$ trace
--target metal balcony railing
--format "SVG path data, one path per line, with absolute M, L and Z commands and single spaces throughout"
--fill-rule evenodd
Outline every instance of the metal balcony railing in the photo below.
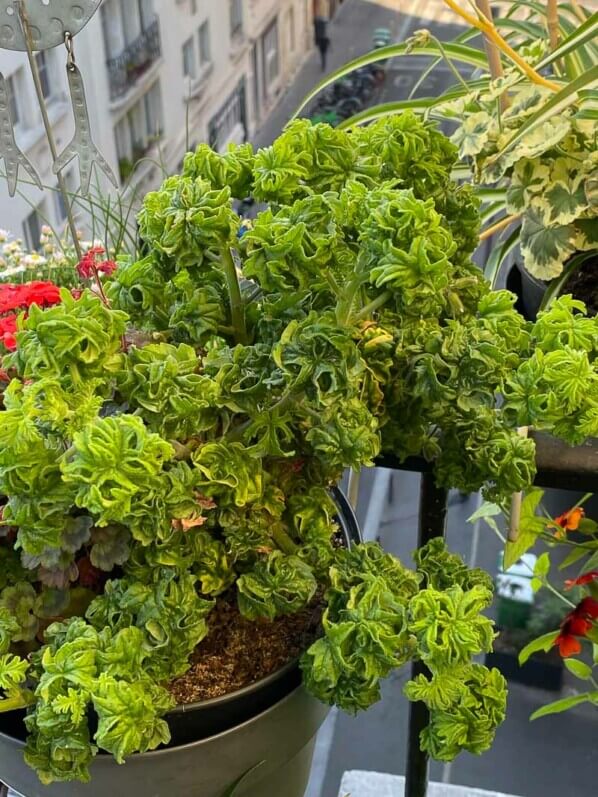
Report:
M 113 102 L 123 96 L 161 55 L 161 42 L 159 21 L 157 16 L 154 21 L 142 32 L 140 36 L 123 50 L 118 56 L 107 61 L 107 67 L 109 75 L 110 97 Z

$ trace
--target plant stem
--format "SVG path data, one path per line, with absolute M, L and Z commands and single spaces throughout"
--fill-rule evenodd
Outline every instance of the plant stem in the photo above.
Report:
M 232 325 L 235 331 L 235 338 L 237 342 L 247 346 L 248 340 L 245 319 L 245 309 L 241 293 L 240 285 L 235 262 L 230 248 L 227 247 L 222 249 L 222 255 L 224 263 L 224 268 L 229 294 Z
M 558 47 L 559 41 L 559 33 L 558 0 L 547 0 L 546 20 L 550 43 L 551 50 L 553 51 Z
M 280 524 L 273 524 L 272 529 L 272 537 L 280 549 L 286 554 L 293 555 L 297 550 L 298 546 L 285 531 Z
M 356 320 L 360 320 L 367 317 L 387 302 L 391 295 L 390 291 L 385 291 L 372 301 L 363 307 L 356 315 Z
M 500 56 L 500 51 L 495 43 L 485 36 L 484 41 L 491 76 L 494 81 L 504 76 L 504 72 Z M 493 18 L 492 11 L 489 0 L 476 0 L 476 5 L 485 17 L 492 21 Z M 504 91 L 499 97 L 500 110 L 504 111 L 508 108 L 509 104 L 508 94 Z
M 497 30 L 492 21 L 485 16 L 480 10 L 478 13 L 480 18 L 477 18 L 460 7 L 455 0 L 443 0 L 449 7 L 470 25 L 480 31 L 504 53 L 532 82 L 556 92 L 560 90 L 559 85 L 544 78 L 513 49 Z
M 482 231 L 479 237 L 480 242 L 489 238 L 489 237 L 507 227 L 520 218 L 521 214 L 514 214 L 504 218 L 498 222 Z
M 511 502 L 508 535 L 509 541 L 516 542 L 519 535 L 519 529 L 521 517 L 521 511 L 523 496 L 523 492 L 522 491 L 513 494 Z M 527 438 L 529 434 L 529 429 L 528 425 L 523 427 L 519 427 L 517 431 L 520 436 L 524 438 Z

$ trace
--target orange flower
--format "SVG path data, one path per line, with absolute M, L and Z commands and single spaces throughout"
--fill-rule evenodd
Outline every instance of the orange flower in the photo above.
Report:
M 585 516 L 585 510 L 581 507 L 574 507 L 555 518 L 553 522 L 560 527 L 555 536 L 564 536 L 564 533 L 571 531 L 576 531 L 579 527 L 580 522 Z

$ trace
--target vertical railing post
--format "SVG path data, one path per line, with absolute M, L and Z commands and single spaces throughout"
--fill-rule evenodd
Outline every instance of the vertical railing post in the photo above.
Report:
M 420 749 L 420 734 L 430 721 L 427 707 L 421 702 L 410 702 L 407 756 L 405 797 L 426 797 L 428 782 L 429 762 L 428 755 Z M 446 489 L 437 487 L 433 473 L 422 473 L 419 513 L 418 547 L 422 547 L 433 538 L 445 535 L 448 500 L 448 493 Z M 420 662 L 415 662 L 412 666 L 412 679 L 421 673 L 428 673 L 427 668 Z

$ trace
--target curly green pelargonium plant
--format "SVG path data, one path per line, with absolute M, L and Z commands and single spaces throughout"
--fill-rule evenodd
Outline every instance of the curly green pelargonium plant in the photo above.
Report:
M 350 134 L 297 121 L 268 150 L 234 147 L 221 156 L 204 145 L 186 158 L 183 172 L 146 197 L 138 222 L 148 256 L 138 261 L 124 259 L 106 284 L 107 302 L 90 289 L 75 297 L 65 290 L 44 310 L 33 301 L 19 318 L 0 372 L 5 382 L 0 419 L 0 494 L 4 495 L 0 549 L 0 710 L 27 707 L 26 759 L 45 783 L 89 778 L 89 766 L 99 749 L 113 754 L 118 761 L 168 742 L 169 682 L 187 670 L 191 654 L 208 632 L 208 617 L 218 597 L 235 589 L 241 615 L 262 622 L 299 611 L 323 595 L 322 635 L 301 659 L 305 684 L 320 699 L 355 712 L 379 699 L 379 680 L 410 660 L 422 660 L 430 672 L 407 685 L 408 697 L 427 702 L 432 716 L 421 742 L 436 758 L 450 760 L 462 750 L 478 753 L 488 748 L 506 707 L 503 677 L 471 661 L 492 643 L 492 623 L 481 614 L 491 601 L 491 581 L 482 571 L 470 571 L 437 540 L 418 553 L 414 572 L 372 543 L 347 550 L 336 545 L 335 506 L 327 493 L 345 469 L 371 465 L 382 447 L 404 456 L 417 452 L 435 460 L 438 482 L 502 496 L 530 484 L 534 469 L 534 444 L 515 433 L 530 399 L 523 369 L 536 341 L 506 292 L 494 294 L 470 260 L 479 226 L 472 192 L 449 178 L 457 150 L 440 133 L 407 113 Z M 535 337 L 573 358 L 581 341 L 586 360 L 594 363 L 597 337 L 567 333 L 586 322 L 578 308 L 561 304 L 563 335 Z M 244 233 L 232 201 L 250 196 L 269 205 Z M 578 414 L 560 432 L 591 432 L 592 395 L 575 395 Z M 545 355 L 543 390 L 549 393 L 556 381 L 567 395 L 571 383 Z M 517 367 L 521 386 L 512 383 L 504 410 L 495 401 Z M 550 399 L 545 428 L 556 428 L 558 406 Z

